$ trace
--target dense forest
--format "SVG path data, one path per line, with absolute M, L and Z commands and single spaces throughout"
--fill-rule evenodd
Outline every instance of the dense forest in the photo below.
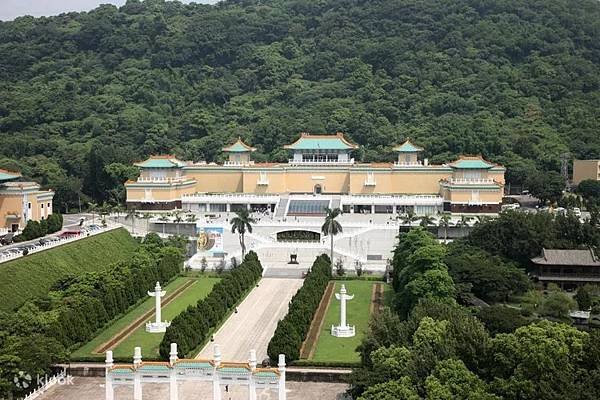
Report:
M 559 171 L 561 154 L 569 152 L 572 158 L 600 157 L 600 73 L 600 3 L 595 0 L 530 0 L 251 0 L 225 1 L 215 6 L 153 0 L 130 0 L 121 9 L 107 4 L 87 13 L 70 13 L 48 18 L 23 17 L 0 25 L 0 167 L 16 170 L 58 191 L 54 202 L 61 210 L 89 200 L 118 202 L 123 199 L 122 181 L 137 174 L 131 163 L 154 153 L 174 153 L 183 159 L 219 161 L 221 147 L 239 135 L 258 148 L 257 160 L 285 160 L 288 156 L 281 146 L 292 141 L 302 131 L 317 133 L 344 132 L 361 146 L 355 157 L 364 161 L 391 160 L 390 146 L 409 136 L 426 148 L 426 156 L 435 162 L 447 161 L 462 153 L 481 154 L 508 167 L 508 180 L 516 185 L 537 171 Z

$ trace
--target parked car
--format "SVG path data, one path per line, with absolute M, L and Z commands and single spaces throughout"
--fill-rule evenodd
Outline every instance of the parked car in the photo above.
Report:
M 10 244 L 13 242 L 13 238 L 14 234 L 12 232 L 6 234 L 1 237 L 0 238 L 0 244 L 5 245 Z
M 573 213 L 576 217 L 580 218 L 582 214 L 580 208 L 576 207 L 574 207 L 572 211 L 573 211 Z

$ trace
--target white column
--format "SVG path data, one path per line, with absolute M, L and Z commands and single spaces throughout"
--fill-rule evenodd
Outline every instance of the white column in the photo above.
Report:
M 340 325 L 343 329 L 347 327 L 346 322 L 346 294 L 347 292 L 344 284 L 342 287 L 340 291 Z
M 279 358 L 279 362 L 278 364 L 280 376 L 279 375 L 278 392 L 278 400 L 286 400 L 286 370 L 285 355 L 280 353 Z
M 177 373 L 175 368 L 174 368 L 170 371 L 169 382 L 169 392 L 170 396 L 169 399 L 172 400 L 178 400 L 178 394 Z
M 169 382 L 170 388 L 170 400 L 178 400 L 178 391 L 177 376 L 177 372 L 175 368 L 175 364 L 178 359 L 177 343 L 170 343 L 170 356 L 169 361 L 172 368 L 170 372 Z
M 254 349 L 250 351 L 249 363 L 250 369 L 251 367 L 251 372 L 249 384 L 249 394 L 248 399 L 251 400 L 257 400 L 256 389 L 256 385 L 254 377 L 254 374 L 256 369 L 257 363 L 256 352 Z
M 155 311 L 156 316 L 155 320 L 158 325 L 161 321 L 161 288 L 159 282 L 157 282 L 155 288 L 155 303 L 156 313 Z
M 175 343 L 171 343 L 170 346 L 170 359 L 169 357 L 170 365 L 173 366 L 177 362 L 178 358 L 178 353 L 177 344 Z
M 221 400 L 221 394 L 219 378 L 217 372 L 218 368 L 221 363 L 221 354 L 220 349 L 218 344 L 214 344 L 214 354 L 213 359 L 215 367 L 214 366 L 213 381 L 213 400 Z
M 141 347 L 135 347 L 134 352 L 133 363 L 135 368 L 134 375 L 134 400 L 142 400 L 142 387 L 140 378 L 140 374 L 136 369 L 141 365 L 142 361 Z
M 112 381 L 112 377 L 109 370 L 113 367 L 113 355 L 112 351 L 106 351 L 105 368 L 105 400 L 114 400 L 114 394 Z

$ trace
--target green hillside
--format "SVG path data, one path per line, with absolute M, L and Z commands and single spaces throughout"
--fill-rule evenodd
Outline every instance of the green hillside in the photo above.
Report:
M 391 160 L 390 146 L 408 136 L 426 148 L 425 156 L 436 162 L 446 161 L 462 153 L 479 154 L 508 166 L 508 181 L 517 184 L 536 171 L 560 170 L 560 155 L 568 151 L 576 158 L 600 157 L 600 73 L 600 2 L 557 0 L 229 0 L 214 6 L 152 0 L 130 0 L 121 9 L 107 4 L 88 13 L 70 13 L 48 18 L 26 17 L 0 24 L 0 167 L 22 170 L 24 174 L 57 189 L 56 204 L 75 206 L 80 191 L 100 202 L 122 196 L 117 185 L 136 171 L 122 166 L 153 153 L 174 153 L 184 159 L 212 161 L 220 156 L 221 147 L 240 135 L 255 147 L 257 160 L 287 160 L 282 144 L 290 143 L 300 132 L 327 133 L 343 131 L 362 147 L 354 157 L 366 161 Z
M 52 285 L 60 278 L 68 274 L 76 274 L 81 272 L 100 271 L 113 263 L 129 258 L 137 246 L 137 243 L 124 228 L 114 230 L 100 234 L 15 260 L 0 264 L 0 311 L 10 311 L 29 299 L 46 294 Z

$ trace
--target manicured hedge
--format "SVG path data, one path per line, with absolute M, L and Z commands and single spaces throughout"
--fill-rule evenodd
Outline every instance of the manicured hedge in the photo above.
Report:
M 239 302 L 248 290 L 255 285 L 262 276 L 263 269 L 255 252 L 250 252 L 245 258 L 243 262 L 228 274 L 216 285 L 208 296 L 198 302 L 196 306 L 191 306 L 175 318 L 166 332 L 160 345 L 160 355 L 165 359 L 169 357 L 170 343 L 178 343 L 179 356 L 185 356 L 206 341 L 211 330 L 220 324 L 229 313 Z
M 58 281 L 51 292 L 53 311 L 57 317 L 50 329 L 50 336 L 56 338 L 67 348 L 79 343 L 84 343 L 93 338 L 96 332 L 115 317 L 125 312 L 129 307 L 147 296 L 147 291 L 154 287 L 157 281 L 165 284 L 181 271 L 184 257 L 181 249 L 167 246 L 142 245 L 135 252 L 131 259 L 114 264 L 102 273 L 89 272 L 79 276 L 69 276 Z
M 303 285 L 292 299 L 289 306 L 288 314 L 278 324 L 275 333 L 268 346 L 268 354 L 271 360 L 277 360 L 279 354 L 285 354 L 287 362 L 299 359 L 300 349 L 310 327 L 312 320 L 331 277 L 331 269 L 330 260 L 327 255 L 320 255 L 314 262 L 310 272 L 307 276 Z

